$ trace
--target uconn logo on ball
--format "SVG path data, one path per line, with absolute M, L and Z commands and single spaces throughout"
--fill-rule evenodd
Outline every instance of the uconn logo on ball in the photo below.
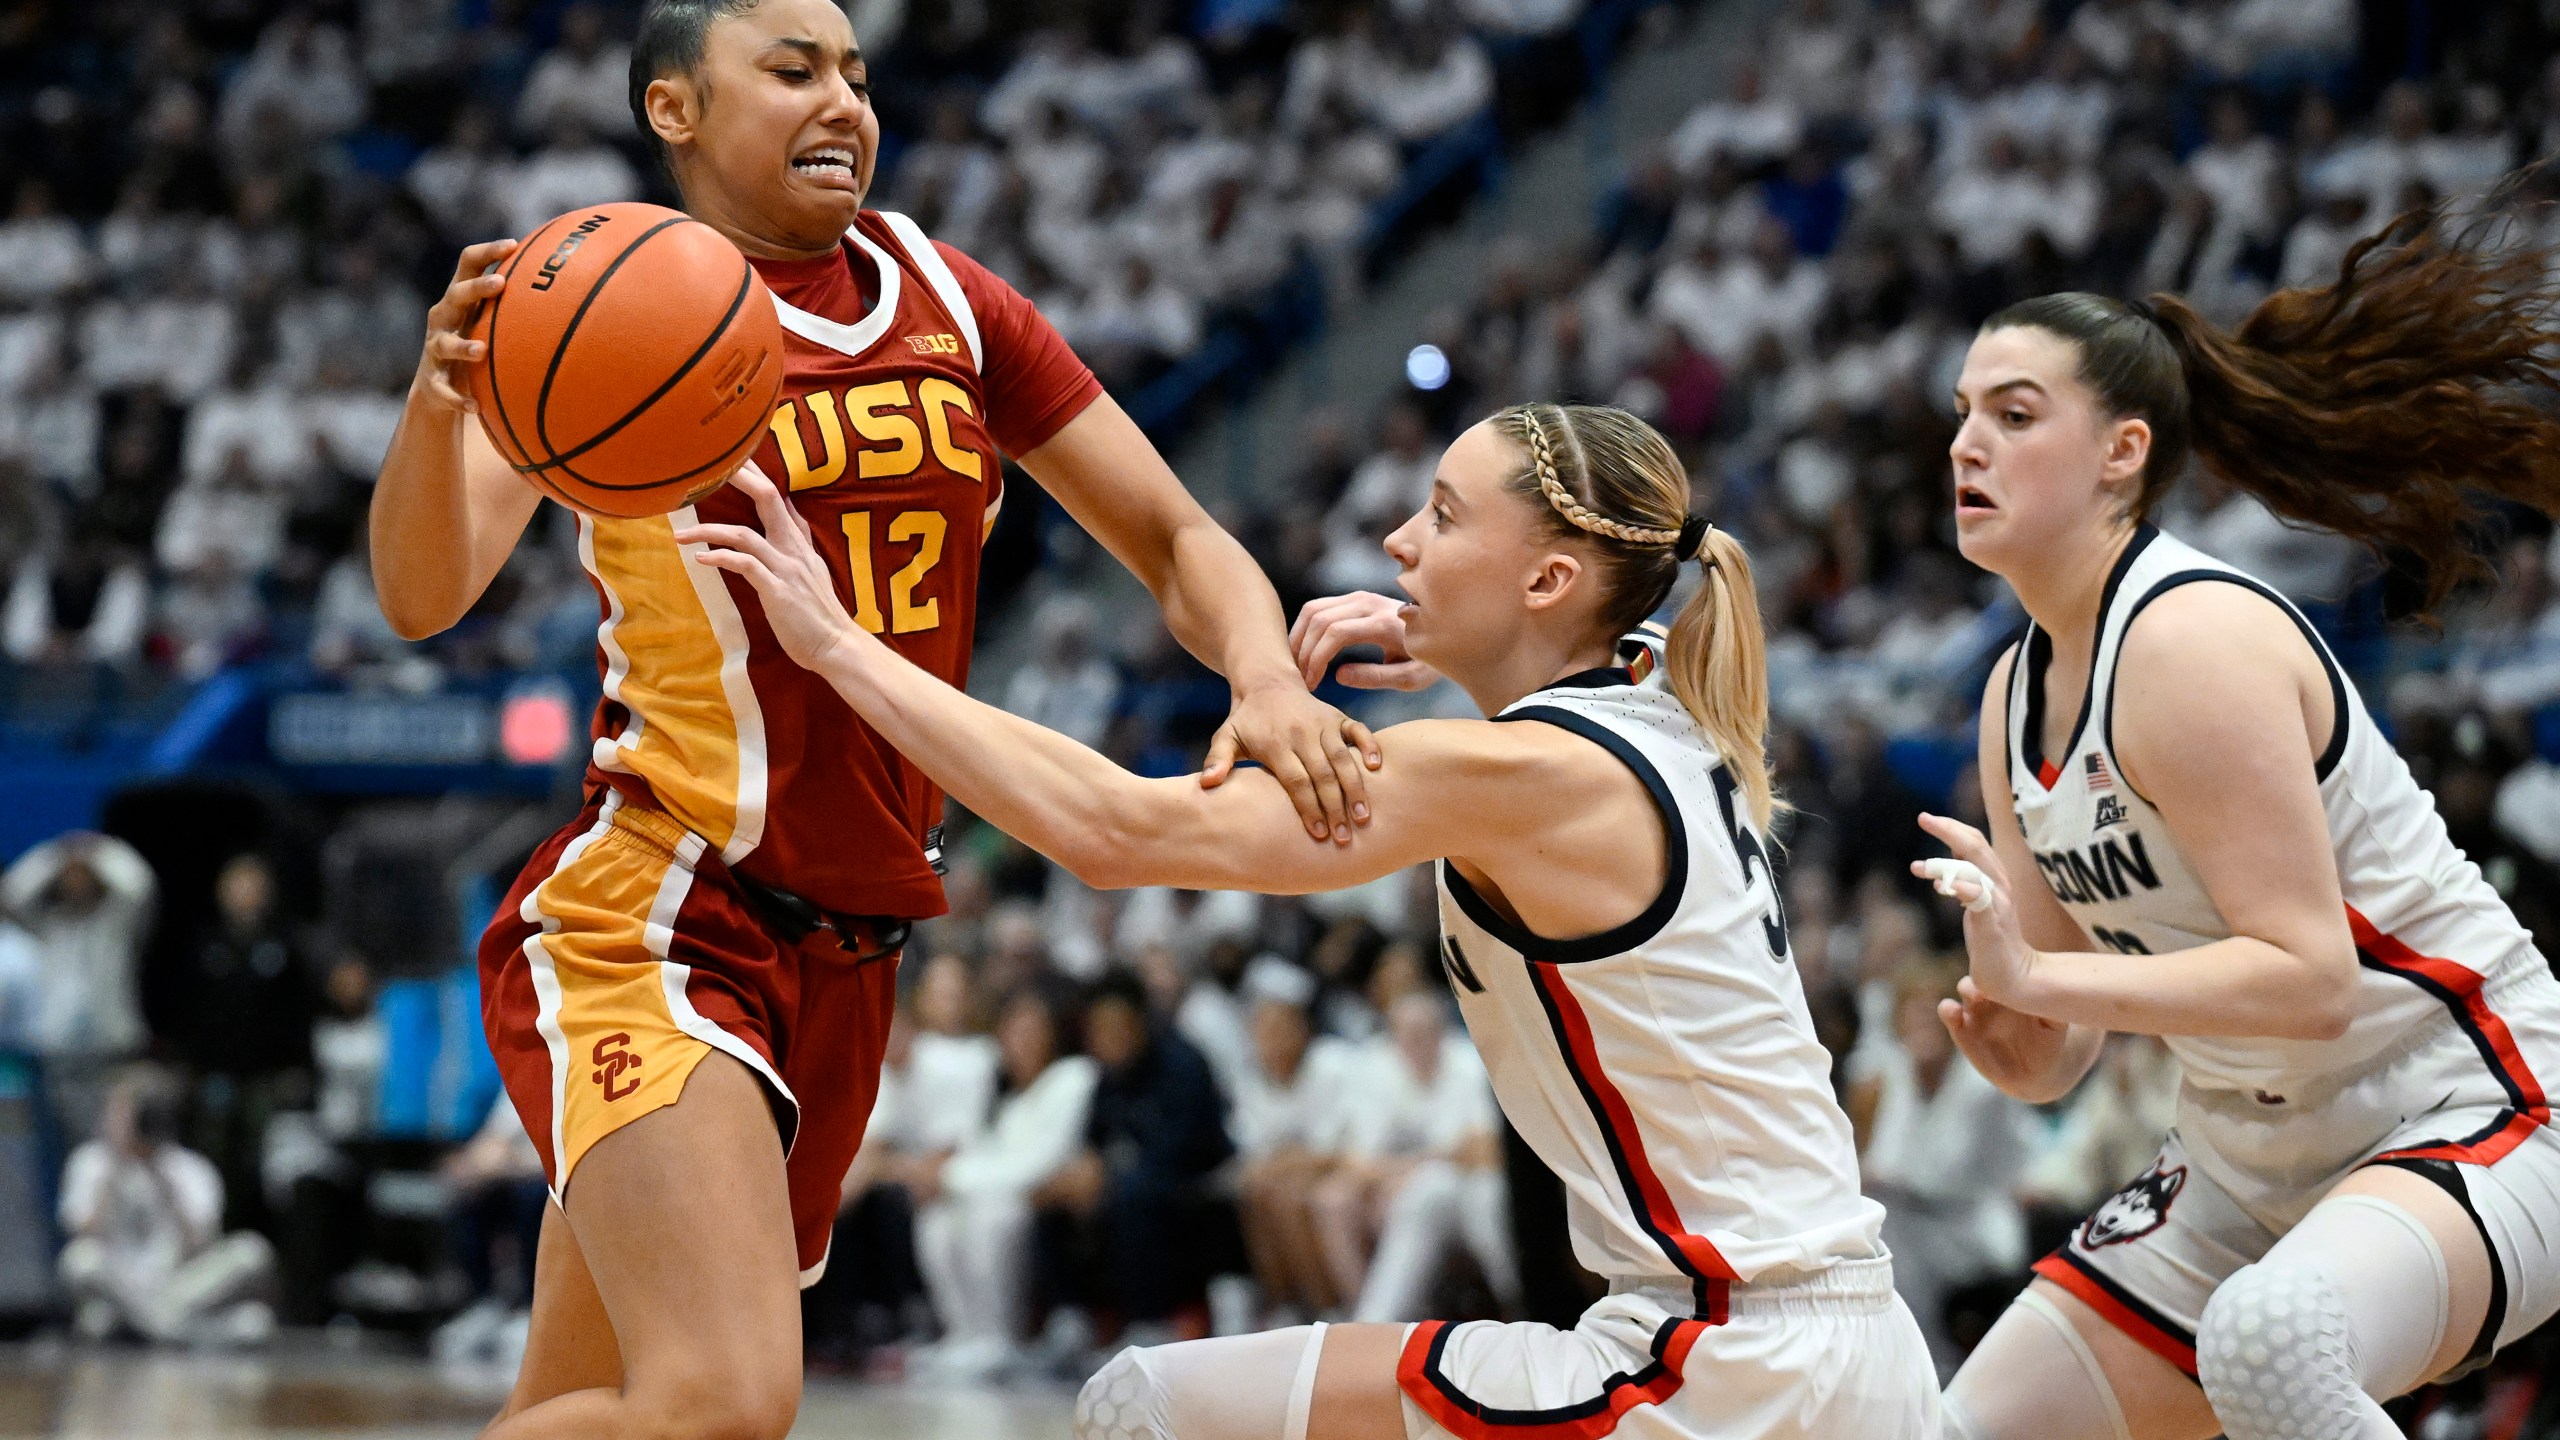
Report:
M 2186 1182 L 2188 1170 L 2183 1165 L 2163 1170 L 2158 1163 L 2103 1202 L 2081 1227 L 2080 1242 L 2086 1250 L 2132 1241 L 2157 1231 L 2165 1222 L 2170 1207 Z
M 545 260 L 528 288 L 534 291 L 546 291 L 554 285 L 562 268 L 571 254 L 593 233 L 608 223 L 609 216 L 596 215 L 583 222 L 562 240 Z

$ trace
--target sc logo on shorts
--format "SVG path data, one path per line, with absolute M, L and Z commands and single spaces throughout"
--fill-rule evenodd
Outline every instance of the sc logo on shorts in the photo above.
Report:
M 591 1074 L 591 1080 L 600 1086 L 607 1102 L 616 1101 L 636 1092 L 642 1082 L 636 1077 L 623 1081 L 624 1073 L 642 1068 L 642 1057 L 629 1051 L 630 1035 L 617 1032 L 599 1038 L 592 1047 L 591 1058 L 597 1068 Z
M 2165 1223 L 2169 1209 L 2186 1182 L 2188 1172 L 2184 1165 L 2164 1170 L 2157 1162 L 2148 1170 L 2103 1202 L 2080 1227 L 2080 1244 L 2088 1249 L 2129 1242 L 2153 1233 Z

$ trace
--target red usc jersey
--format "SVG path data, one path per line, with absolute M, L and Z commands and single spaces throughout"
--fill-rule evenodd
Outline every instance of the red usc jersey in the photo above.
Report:
M 1040 446 L 1102 393 L 1097 380 L 1026 298 L 954 249 L 933 243 L 906 217 L 864 210 L 835 254 L 815 261 L 753 261 L 776 298 L 786 333 L 785 385 L 755 463 L 789 493 L 835 573 L 849 613 L 914 663 L 957 686 L 966 683 L 983 541 L 1001 504 L 1001 457 Z M 598 645 L 604 695 L 595 718 L 590 778 L 671 815 L 740 872 L 838 912 L 918 918 L 941 913 L 944 897 L 926 849 L 941 793 L 858 718 L 825 681 L 795 664 L 777 643 L 748 582 L 694 562 L 671 533 L 699 520 L 756 526 L 752 503 L 726 487 L 669 516 L 635 520 L 581 517 L 580 551 L 604 609 Z

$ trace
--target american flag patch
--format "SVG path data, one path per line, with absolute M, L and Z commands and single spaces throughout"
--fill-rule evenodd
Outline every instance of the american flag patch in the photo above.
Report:
M 2102 789 L 2111 788 L 2115 782 L 2102 754 L 2093 751 L 2086 756 L 2085 766 L 2086 776 L 2091 788 Z

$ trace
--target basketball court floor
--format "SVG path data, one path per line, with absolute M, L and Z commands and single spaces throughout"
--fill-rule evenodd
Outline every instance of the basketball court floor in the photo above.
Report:
M 505 1376 L 443 1374 L 421 1360 L 372 1352 L 347 1352 L 314 1341 L 255 1356 L 178 1354 L 54 1345 L 0 1346 L 0 1440 L 426 1440 L 469 1440 L 486 1423 L 505 1387 Z M 1073 1397 L 1068 1389 L 940 1389 L 819 1377 L 811 1379 L 793 1436 L 801 1440 L 1066 1440 Z

